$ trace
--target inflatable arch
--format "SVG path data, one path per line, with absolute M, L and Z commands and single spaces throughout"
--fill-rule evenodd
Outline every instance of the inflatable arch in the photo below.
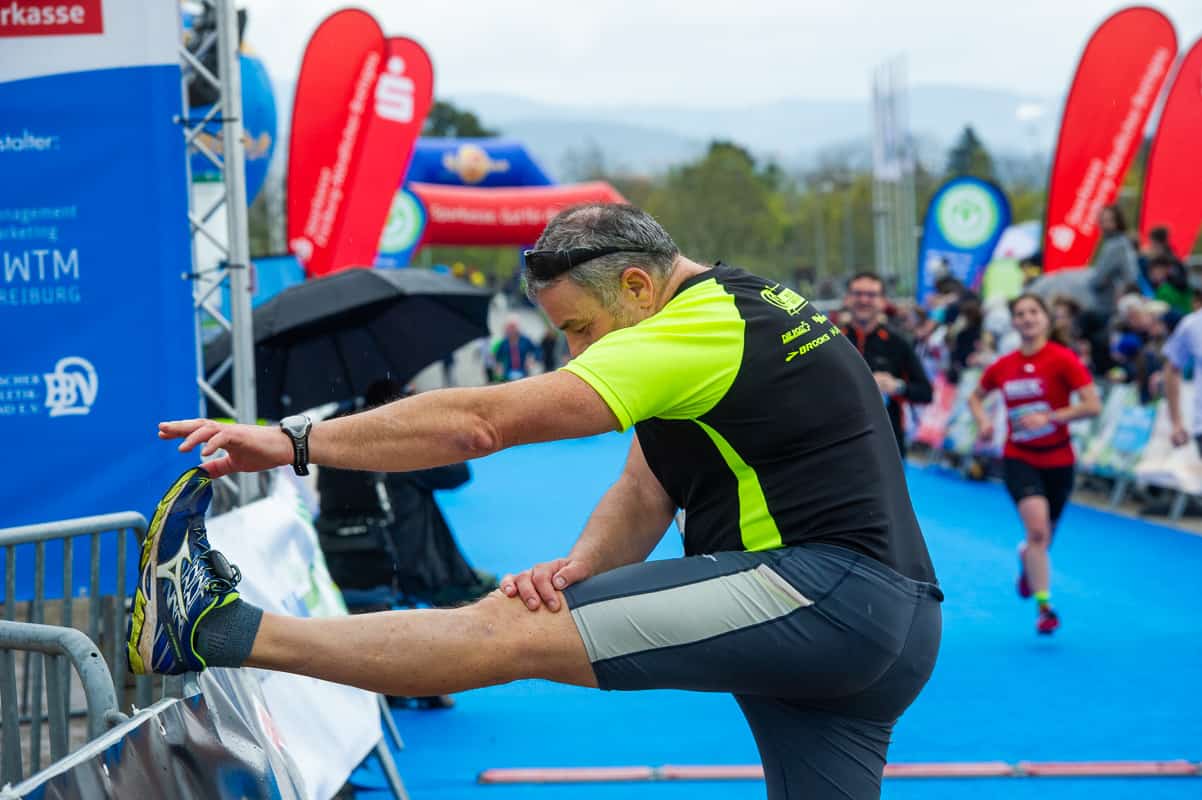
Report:
M 420 139 L 403 184 L 395 197 L 381 239 L 377 266 L 406 266 L 415 251 L 422 246 L 522 246 L 534 243 L 547 221 L 563 208 L 583 202 L 623 202 L 623 198 L 609 183 L 597 182 L 556 186 L 520 143 L 507 139 Z

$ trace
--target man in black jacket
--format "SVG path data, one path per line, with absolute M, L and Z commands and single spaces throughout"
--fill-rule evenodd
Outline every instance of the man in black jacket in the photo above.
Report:
M 921 363 L 912 346 L 901 334 L 884 324 L 883 315 L 885 304 L 884 283 L 876 274 L 869 272 L 857 273 L 849 282 L 845 305 L 851 315 L 851 324 L 844 327 L 844 332 L 855 345 L 868 364 L 886 405 L 900 452 L 904 458 L 906 450 L 903 425 L 904 403 L 909 402 L 921 404 L 932 401 L 932 389 Z

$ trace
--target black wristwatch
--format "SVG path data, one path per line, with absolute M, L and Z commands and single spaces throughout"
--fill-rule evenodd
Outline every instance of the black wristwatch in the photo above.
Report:
M 280 423 L 280 428 L 292 441 L 294 458 L 292 466 L 296 474 L 300 476 L 308 475 L 309 452 L 308 441 L 309 434 L 312 427 L 312 420 L 306 415 L 294 415 L 283 418 Z

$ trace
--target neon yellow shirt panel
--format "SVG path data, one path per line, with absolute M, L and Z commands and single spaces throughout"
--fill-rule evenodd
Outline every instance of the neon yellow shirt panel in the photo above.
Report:
M 714 407 L 726 395 L 737 376 L 743 356 L 745 323 L 736 308 L 734 298 L 713 278 L 696 283 L 678 294 L 655 315 L 633 326 L 608 333 L 562 368 L 587 382 L 606 402 L 624 430 L 641 421 L 652 418 L 675 419 L 696 419 Z

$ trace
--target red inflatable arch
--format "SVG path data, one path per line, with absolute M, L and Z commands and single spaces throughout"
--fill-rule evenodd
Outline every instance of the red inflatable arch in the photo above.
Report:
M 548 220 L 565 207 L 586 202 L 625 202 L 624 198 L 607 182 L 593 182 L 565 185 L 512 188 L 476 188 L 414 182 L 406 187 L 418 197 L 424 207 L 426 222 L 419 246 L 517 246 L 530 245 L 536 241 Z

